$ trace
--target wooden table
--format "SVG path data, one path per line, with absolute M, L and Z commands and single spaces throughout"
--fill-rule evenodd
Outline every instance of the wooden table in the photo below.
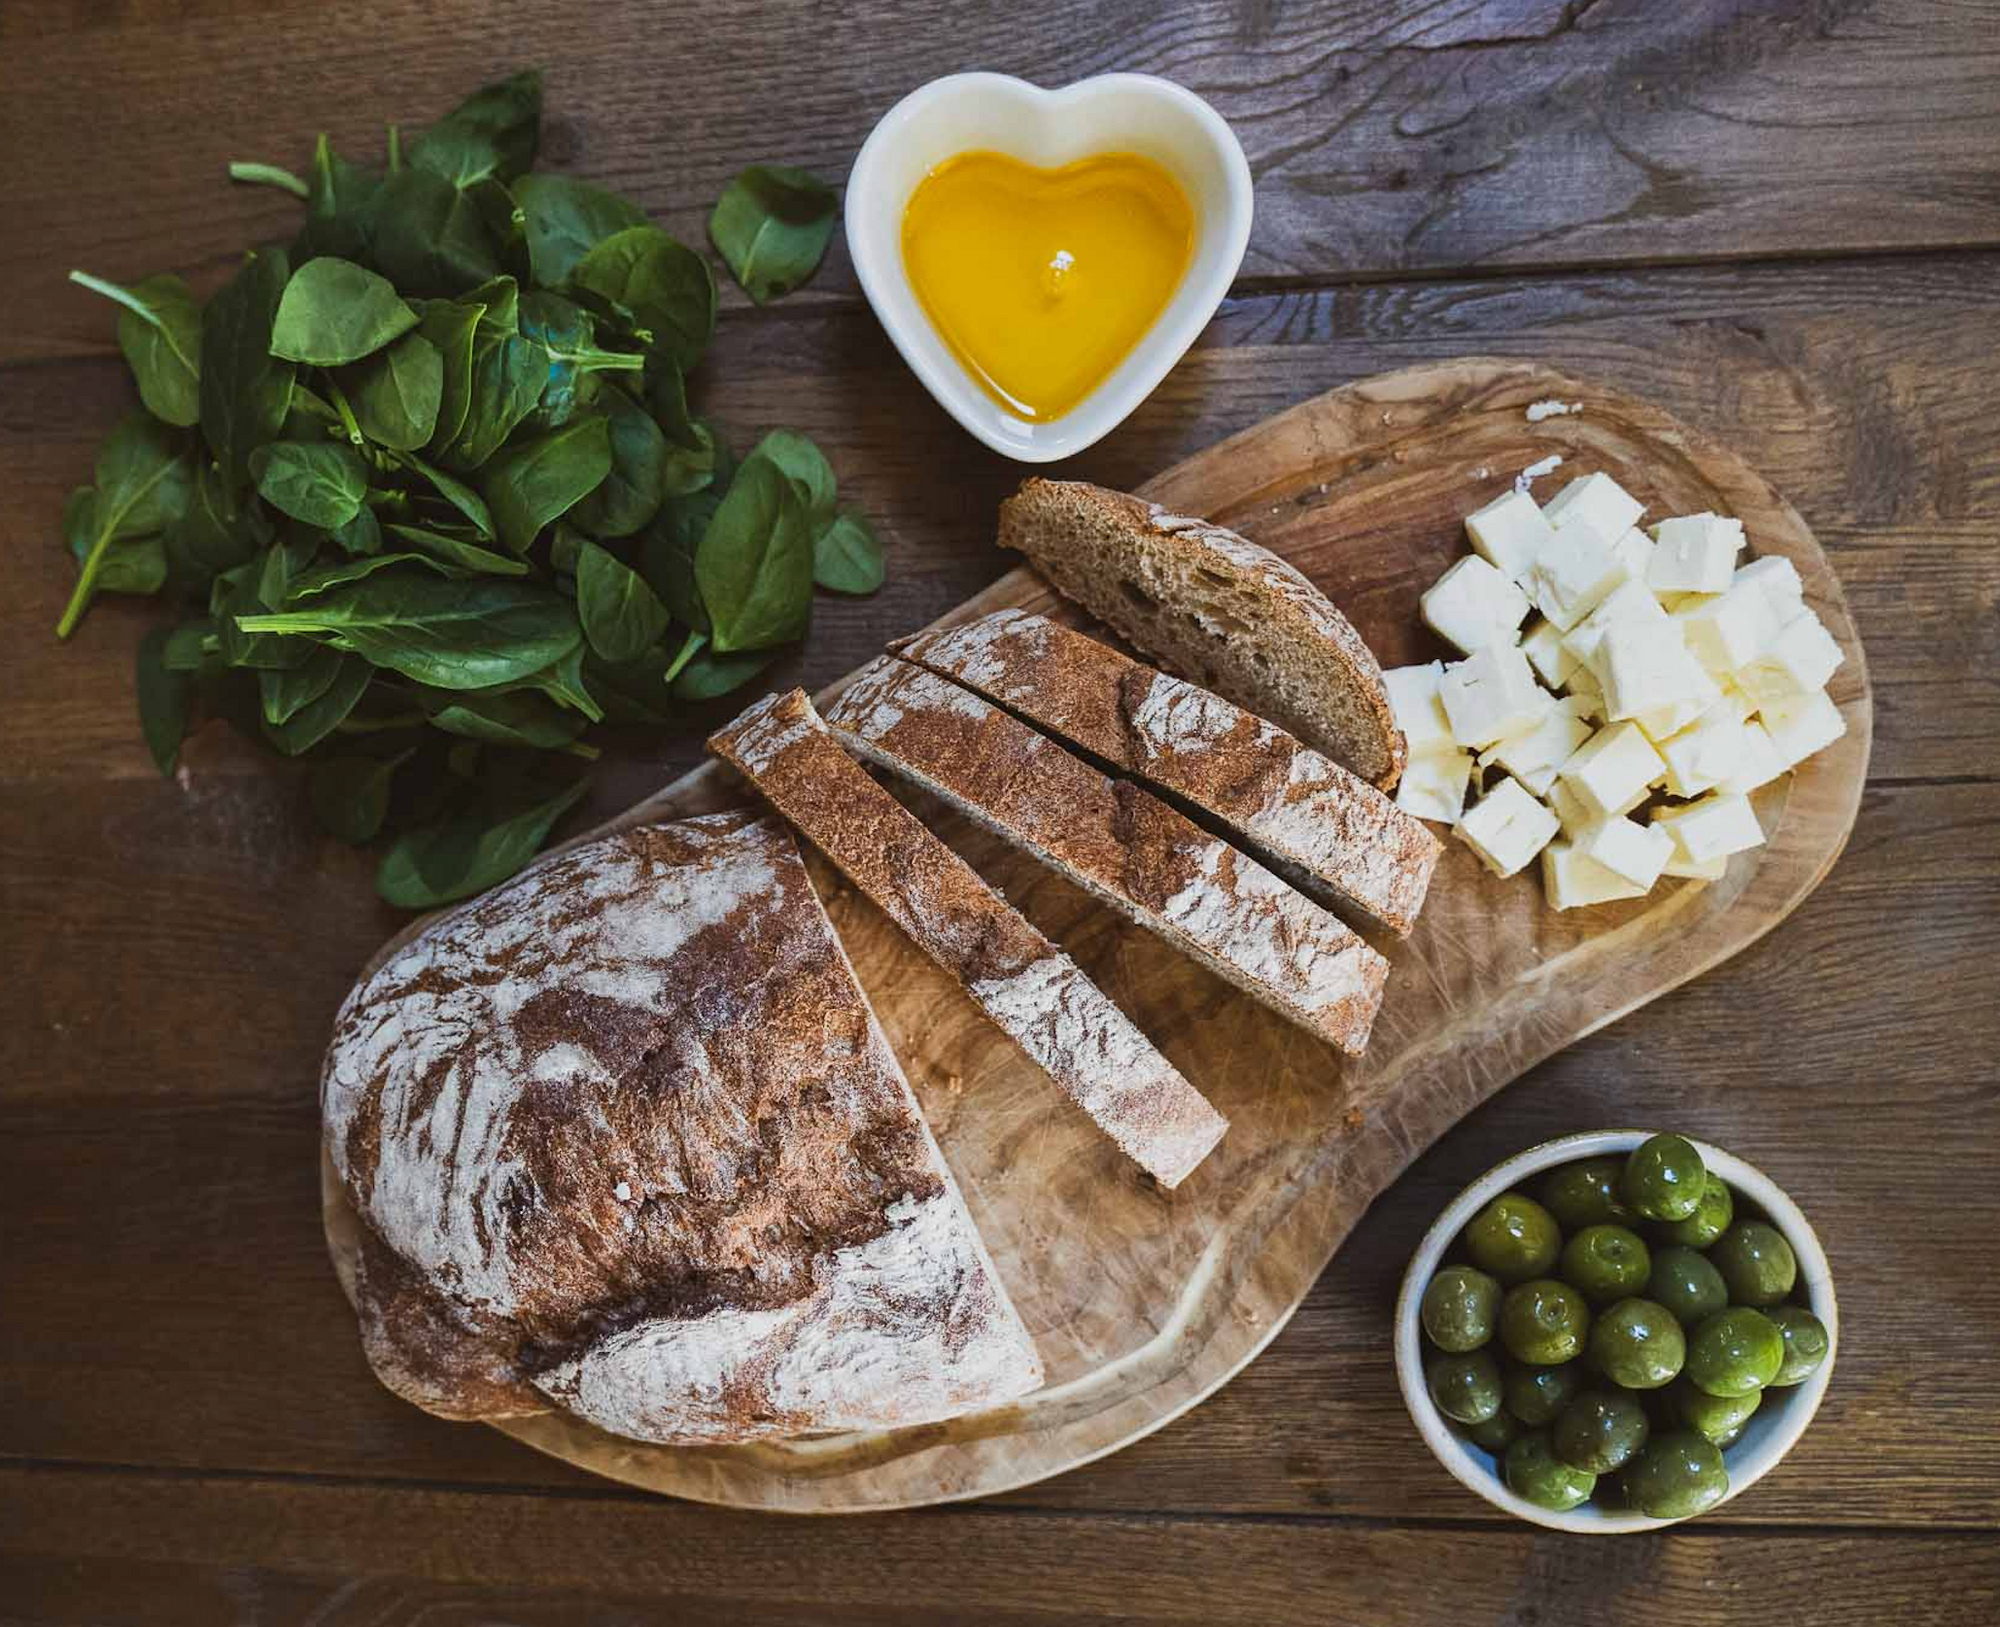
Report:
M 718 7 L 273 0 L 24 0 L 0 15 L 0 485 L 7 580 L 0 612 L 0 1623 L 801 1622 L 1722 1622 L 1987 1623 L 2000 1607 L 2000 1130 L 2000 814 L 2000 382 L 2000 5 L 1993 0 L 1451 0 L 974 8 L 902 3 Z M 1236 294 L 1150 403 L 1074 471 L 1121 487 L 1326 386 L 1465 351 L 1528 355 L 1641 392 L 1739 448 L 1786 492 L 1830 549 L 1868 644 L 1879 708 L 1871 788 L 1846 858 L 1793 919 L 1738 960 L 1539 1067 L 1448 1136 L 1376 1207 L 1266 1356 L 1196 1413 L 1109 1461 L 981 1506 L 863 1521 L 777 1522 L 635 1495 L 393 1400 L 367 1371 L 319 1239 L 310 1079 L 337 999 L 396 917 L 372 899 L 367 861 L 313 833 L 294 777 L 212 728 L 163 783 L 137 738 L 129 669 L 149 605 L 102 601 L 68 649 L 49 635 L 73 574 L 57 545 L 59 507 L 130 394 L 104 306 L 61 281 L 71 265 L 127 280 L 168 268 L 213 287 L 252 238 L 289 231 L 289 200 L 222 180 L 231 157 L 300 163 L 315 129 L 372 152 L 382 120 L 420 123 L 479 82 L 532 62 L 549 67 L 550 159 L 626 190 L 692 243 L 726 175 L 760 158 L 841 174 L 877 114 L 933 74 L 982 65 L 1054 84 L 1113 68 L 1170 74 L 1212 99 L 1239 131 L 1258 181 L 1258 225 Z M 1804 1197 L 1836 1265 L 1846 1340 L 1826 1410 L 1780 1473 L 1691 1529 L 1594 1545 L 1495 1520 L 1422 1452 L 1394 1393 L 1386 1328 L 1401 1263 L 1431 1214 L 1471 1174 L 1548 1133 L 1621 1122 L 1668 1122 L 1741 1151 Z M 705 394 L 725 425 L 798 424 L 828 447 L 847 491 L 890 539 L 892 582 L 872 601 L 823 601 L 808 651 L 773 678 L 818 684 L 997 576 L 992 506 L 1020 474 L 956 431 L 898 363 L 837 250 L 810 290 L 767 312 L 729 297 Z M 609 769 L 598 807 L 617 808 L 696 760 L 702 718 Z

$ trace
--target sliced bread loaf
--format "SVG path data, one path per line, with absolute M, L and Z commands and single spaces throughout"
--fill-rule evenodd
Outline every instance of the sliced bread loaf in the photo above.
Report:
M 927 670 L 890 656 L 865 666 L 827 714 L 827 721 L 855 750 L 933 792 L 1292 1020 L 1353 1055 L 1362 1051 L 1382 994 L 1388 963 L 1338 920 L 1256 863 L 1130 781 L 1113 781 L 1030 726 Z
M 759 701 L 708 742 L 932 959 L 959 980 L 973 999 L 1126 1154 L 1170 1189 L 1206 1157 L 1228 1126 L 1225 1121 L 1060 949 L 1050 942 L 842 749 L 801 689 Z
M 1056 588 L 1162 664 L 1268 719 L 1379 788 L 1393 789 L 1405 763 L 1405 746 L 1392 715 L 1379 665 L 1363 640 L 1331 601 L 1293 566 L 1239 535 L 1202 520 L 1173 515 L 1142 499 L 1091 485 L 1032 478 L 1000 507 L 999 545 L 1026 554 Z
M 1006 608 L 961 626 L 920 634 L 893 647 L 897 653 L 986 696 L 1118 770 L 1163 788 L 1232 830 L 1297 886 L 1336 908 L 1357 911 L 1405 936 L 1415 923 L 1442 845 L 1422 824 L 1369 784 L 1282 730 L 1217 695 L 1131 659 L 1118 650 L 1042 616 Z

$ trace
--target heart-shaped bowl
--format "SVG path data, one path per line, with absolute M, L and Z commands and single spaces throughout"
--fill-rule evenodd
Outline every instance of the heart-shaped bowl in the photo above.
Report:
M 1093 444 L 1132 412 L 1188 349 L 1223 298 L 1248 246 L 1253 188 L 1247 161 L 1229 125 L 1201 98 L 1164 78 L 1128 73 L 1101 75 L 1052 91 L 996 73 L 974 72 L 939 78 L 905 97 L 882 118 L 861 148 L 850 173 L 845 204 L 849 251 L 868 301 L 906 361 L 938 402 L 984 444 L 1019 461 L 1039 463 L 1065 458 Z M 931 322 L 909 281 L 901 249 L 902 222 L 911 194 L 935 165 L 975 149 L 996 151 L 1043 170 L 1104 153 L 1132 152 L 1155 161 L 1177 180 L 1193 206 L 1198 232 L 1192 261 L 1164 310 L 1114 371 L 1074 409 L 1047 423 L 1027 423 L 1002 409 L 965 370 Z

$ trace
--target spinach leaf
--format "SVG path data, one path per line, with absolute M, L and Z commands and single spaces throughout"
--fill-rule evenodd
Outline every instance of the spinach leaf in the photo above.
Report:
M 414 167 L 428 168 L 463 187 L 489 173 L 506 182 L 530 171 L 538 151 L 542 105 L 541 72 L 529 70 L 488 86 L 473 94 L 410 145 L 407 161 Z M 468 164 L 479 169 L 481 174 L 467 175 Z
M 338 838 L 357 845 L 368 842 L 380 832 L 388 812 L 394 773 L 417 753 L 414 746 L 382 759 L 358 754 L 342 754 L 316 760 L 307 779 L 309 803 L 322 828 Z
M 366 502 L 347 523 L 331 529 L 331 535 L 336 545 L 349 554 L 355 556 L 378 555 L 383 545 L 381 526 L 374 511 Z
M 589 647 L 608 663 L 625 663 L 636 659 L 665 635 L 671 617 L 646 581 L 599 544 L 587 540 L 583 543 L 576 575 L 578 612 Z
M 330 639 L 338 646 L 419 681 L 450 690 L 478 689 L 530 675 L 571 651 L 582 639 L 574 608 L 547 586 L 518 580 L 447 580 L 426 572 L 388 570 L 330 591 L 279 614 L 241 616 L 237 630 L 247 634 L 308 634 Z
M 725 695 L 747 683 L 778 659 L 779 651 L 767 650 L 733 654 L 702 650 L 691 658 L 672 681 L 670 692 L 675 699 L 690 702 L 706 701 Z
M 440 400 L 428 446 L 438 451 L 450 445 L 463 430 L 472 391 L 472 367 L 474 336 L 485 307 L 477 303 L 430 299 L 419 304 L 419 332 L 440 355 Z
M 648 359 L 646 400 L 669 448 L 663 471 L 663 486 L 667 496 L 684 496 L 708 487 L 715 478 L 717 448 L 710 428 L 691 416 L 687 407 L 684 373 L 670 358 L 655 356 Z
M 554 428 L 566 423 L 586 398 L 582 392 L 585 380 L 601 371 L 641 372 L 646 362 L 638 353 L 606 350 L 595 344 L 595 326 L 590 316 L 570 300 L 543 290 L 524 296 L 519 303 L 519 324 L 522 335 L 538 344 L 549 354 L 549 373 L 537 408 L 543 427 Z
M 639 329 L 650 336 L 650 344 L 686 372 L 696 366 L 714 333 L 716 289 L 706 261 L 658 227 L 646 224 L 627 228 L 599 241 L 568 273 L 570 283 L 630 311 Z
M 406 451 L 426 446 L 434 432 L 442 398 L 444 363 L 438 350 L 418 332 L 411 332 L 371 357 L 344 370 L 340 381 L 359 426 L 368 439 L 383 446 Z
M 200 424 L 210 452 L 222 466 L 229 489 L 237 490 L 249 482 L 249 459 L 254 449 L 278 436 L 289 409 L 296 365 L 271 355 L 272 325 L 289 278 L 289 264 L 282 249 L 267 249 L 251 256 L 236 277 L 210 299 L 203 313 L 200 364 Z
M 539 793 L 476 796 L 473 805 L 434 824 L 399 837 L 386 852 L 377 873 L 377 892 L 389 903 L 408 908 L 428 908 L 475 894 L 515 874 L 539 850 L 554 823 L 588 791 L 588 781 L 579 781 L 551 795 Z
M 317 141 L 312 169 L 307 179 L 307 219 L 294 244 L 293 258 L 303 261 L 318 256 L 334 256 L 355 261 L 371 259 L 374 207 L 381 183 L 378 177 L 336 156 L 326 135 L 322 132 Z
M 251 468 L 259 494 L 277 510 L 307 525 L 330 529 L 350 522 L 364 504 L 368 488 L 367 466 L 354 447 L 333 442 L 276 441 L 260 448 L 252 455 Z
M 656 646 L 632 662 L 612 665 L 591 654 L 586 660 L 584 670 L 593 687 L 593 693 L 602 697 L 602 714 L 611 722 L 621 724 L 664 724 L 674 721 L 670 706 L 667 670 L 671 658 L 664 647 Z
M 312 552 L 310 545 L 301 541 L 286 541 L 267 548 L 259 559 L 216 578 L 211 595 L 210 612 L 217 620 L 220 651 L 229 665 L 262 670 L 298 667 L 312 659 L 319 645 L 306 638 L 250 635 L 241 631 L 236 618 L 277 610 L 285 604 L 294 582 L 309 568 Z
M 406 294 L 448 298 L 505 272 L 503 261 L 476 197 L 426 168 L 404 167 L 384 180 L 374 205 L 373 259 Z
M 140 412 L 131 416 L 107 438 L 97 457 L 96 486 L 73 493 L 63 513 L 66 539 L 82 569 L 56 630 L 59 637 L 67 637 L 74 629 L 100 584 L 120 591 L 153 592 L 165 581 L 165 552 L 156 534 L 178 520 L 187 506 L 194 479 L 187 438 Z
M 609 427 L 611 469 L 604 482 L 574 510 L 574 520 L 584 530 L 598 537 L 626 537 L 638 532 L 655 518 L 666 496 L 667 442 L 647 411 L 618 388 L 605 390 L 602 401 Z
M 418 474 L 442 498 L 484 537 L 490 539 L 496 535 L 495 523 L 487 504 L 474 489 L 412 454 L 401 454 L 396 459 L 401 466 Z
M 543 526 L 563 515 L 602 482 L 610 470 L 612 458 L 607 420 L 590 417 L 537 438 L 507 447 L 482 470 L 480 489 L 493 513 L 500 540 L 516 554 L 525 554 Z
M 166 650 L 174 630 L 156 625 L 143 636 L 136 654 L 137 703 L 142 732 L 155 763 L 163 777 L 173 775 L 189 718 L 191 685 L 187 673 L 167 665 Z
M 552 534 L 549 551 L 551 568 L 560 575 L 575 576 L 583 548 L 590 540 L 565 522 L 558 522 Z
M 721 494 L 711 488 L 686 499 L 670 500 L 641 544 L 641 572 L 678 621 L 706 635 L 712 630 L 696 579 L 695 564 L 700 541 L 721 501 Z
M 715 655 L 767 648 L 795 640 L 805 633 L 811 607 L 813 535 L 805 506 L 790 478 L 771 460 L 755 456 L 742 464 L 704 534 L 695 556 L 695 578 L 711 623 Z
M 273 725 L 266 717 L 262 730 L 264 738 L 284 755 L 300 756 L 329 736 L 355 708 L 375 674 L 367 661 L 352 655 L 343 655 L 333 680 L 323 692 L 292 714 L 285 723 Z
M 559 706 L 541 694 L 526 690 L 499 693 L 481 692 L 461 695 L 429 694 L 419 697 L 433 725 L 445 732 L 498 745 L 556 750 L 573 743 L 586 725 L 586 718 Z
M 818 267 L 833 231 L 839 200 L 832 188 L 805 170 L 781 166 L 749 166 L 726 186 L 711 216 L 708 232 L 735 278 L 759 305 L 795 290 Z
M 193 574 L 209 577 L 247 561 L 256 553 L 259 543 L 242 517 L 221 466 L 204 456 L 198 460 L 186 507 L 166 535 L 169 549 L 183 559 Z
M 70 280 L 119 304 L 118 343 L 136 379 L 142 403 L 156 417 L 179 428 L 193 426 L 200 418 L 199 368 L 201 344 L 201 312 L 182 278 L 169 274 L 157 275 L 129 288 L 72 270 Z
M 528 575 L 529 567 L 525 560 L 483 548 L 469 541 L 429 528 L 393 523 L 387 529 L 405 547 L 416 550 L 432 568 L 448 576 L 461 577 L 484 575 L 515 577 Z
M 377 571 L 405 564 L 413 564 L 435 570 L 444 575 L 465 574 L 449 569 L 423 553 L 404 552 L 400 553 L 380 553 L 305 570 L 291 580 L 283 601 L 271 609 L 290 608 L 327 590 L 372 575 Z
M 216 648 L 218 629 L 213 618 L 203 618 L 183 623 L 167 631 L 160 652 L 160 662 L 169 672 L 196 673 L 219 664 L 219 652 Z
M 338 257 L 324 256 L 306 262 L 288 280 L 277 310 L 269 343 L 273 356 L 316 366 L 337 366 L 370 356 L 415 327 L 420 319 L 388 280 L 360 265 Z
M 541 173 L 522 175 L 511 190 L 522 215 L 534 281 L 548 288 L 560 284 L 574 265 L 602 240 L 630 227 L 647 224 L 645 214 L 634 205 L 606 191 L 565 175 Z
M 584 668 L 588 645 L 580 642 L 555 661 L 525 677 L 485 689 L 487 694 L 526 690 L 545 694 L 559 704 L 580 712 L 592 722 L 601 721 L 604 713 L 586 684 Z
M 283 725 L 308 704 L 321 698 L 332 686 L 348 658 L 329 646 L 317 646 L 307 660 L 297 667 L 259 671 L 260 691 L 264 720 L 273 725 Z
M 115 536 L 105 545 L 93 591 L 109 591 L 144 595 L 156 592 L 167 580 L 168 560 L 161 535 Z M 65 503 L 62 520 L 65 543 L 81 568 L 100 541 L 100 497 L 94 486 L 73 489 Z
M 818 534 L 814 546 L 814 580 L 819 587 L 849 594 L 863 595 L 875 592 L 883 583 L 885 571 L 881 544 L 868 520 L 852 511 L 841 511 L 829 526 Z
M 461 432 L 450 445 L 437 448 L 439 461 L 462 473 L 481 467 L 537 405 L 551 372 L 547 350 L 520 334 L 518 289 L 512 279 L 503 277 L 474 292 L 472 299 L 484 307 L 474 331 L 467 412 Z
M 781 428 L 769 432 L 751 454 L 752 458 L 764 458 L 775 464 L 790 478 L 807 509 L 809 521 L 816 533 L 830 523 L 835 512 L 836 482 L 834 474 L 822 452 L 810 438 L 796 431 Z

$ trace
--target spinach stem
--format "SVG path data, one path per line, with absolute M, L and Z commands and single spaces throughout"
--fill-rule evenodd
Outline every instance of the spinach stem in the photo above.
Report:
M 663 676 L 663 685 L 670 685 L 686 665 L 708 642 L 708 635 L 691 629 L 685 641 Z
M 116 302 L 157 328 L 162 326 L 155 312 L 137 296 L 129 290 L 79 270 L 72 270 L 69 274 L 70 281 Z M 180 353 L 176 348 L 175 354 L 179 357 Z
M 351 443 L 357 447 L 365 445 L 365 438 L 339 385 L 329 376 L 325 382 L 334 407 Z
M 309 191 L 305 183 L 293 173 L 278 166 L 255 162 L 233 161 L 227 166 L 230 179 L 243 183 L 269 185 L 291 193 L 303 200 L 309 198 Z

